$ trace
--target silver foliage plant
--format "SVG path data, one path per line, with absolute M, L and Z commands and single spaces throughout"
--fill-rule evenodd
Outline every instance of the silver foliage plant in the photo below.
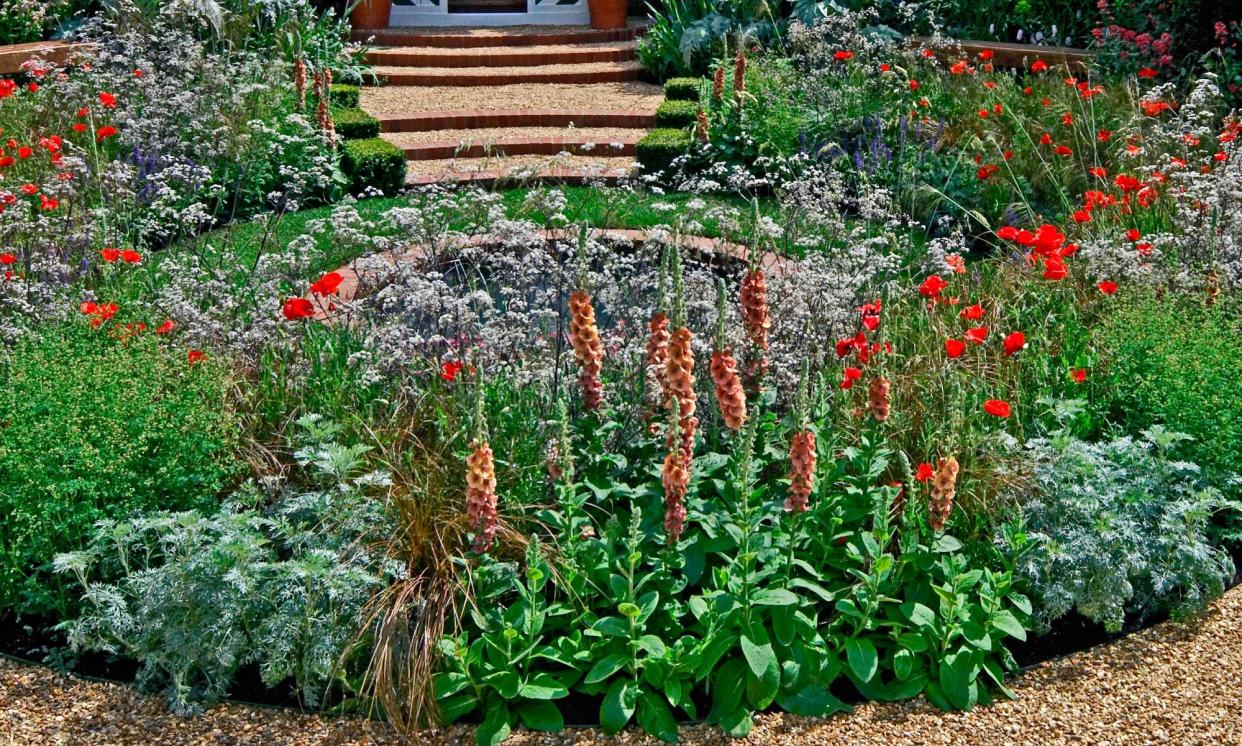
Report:
M 314 707 L 349 664 L 360 616 L 373 593 L 385 587 L 400 571 L 372 550 L 389 526 L 381 501 L 374 498 L 389 485 L 387 474 L 361 471 L 366 447 L 337 444 L 334 426 L 310 415 L 299 421 L 306 442 L 294 455 L 302 469 L 299 480 L 270 479 L 241 491 L 216 514 L 156 512 L 122 521 L 101 521 L 87 549 L 56 556 L 54 569 L 77 578 L 83 591 L 81 615 L 60 625 L 74 650 L 102 650 L 140 661 L 139 685 L 163 690 L 172 709 L 187 714 L 226 695 L 239 668 L 255 662 L 268 687 L 292 679 L 305 703 Z
M 1143 617 L 1164 609 L 1174 614 L 1194 613 L 1220 594 L 1235 570 L 1228 553 L 1208 540 L 1207 531 L 1212 515 L 1226 505 L 1220 492 L 1202 483 L 1197 465 L 1175 459 L 1173 448 L 1190 437 L 1154 425 L 1138 439 L 1123 437 L 1100 443 L 1087 443 L 1062 432 L 1029 441 L 1025 447 L 1034 469 L 1033 492 L 1021 509 L 1030 544 L 1015 564 L 1036 598 L 1038 617 L 1045 625 L 1073 610 L 1115 632 L 1121 629 L 1129 612 Z

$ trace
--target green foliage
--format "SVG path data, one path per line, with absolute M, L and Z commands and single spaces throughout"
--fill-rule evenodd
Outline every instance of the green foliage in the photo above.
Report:
M 684 129 L 695 124 L 698 111 L 698 101 L 688 101 L 666 100 L 656 109 L 654 126 L 658 129 Z
M 1186 451 L 1215 485 L 1223 487 L 1234 477 L 1242 475 L 1242 397 L 1238 393 L 1238 382 L 1242 380 L 1242 353 L 1237 346 L 1242 334 L 1242 317 L 1232 301 L 1205 308 L 1200 299 L 1159 298 L 1149 294 L 1121 298 L 1094 333 L 1107 382 L 1104 405 L 1113 419 L 1132 433 L 1159 423 L 1194 437 Z
M 239 667 L 255 662 L 269 687 L 292 678 L 308 705 L 317 705 L 327 687 L 343 679 L 356 652 L 352 645 L 366 602 L 391 576 L 369 547 L 384 524 L 383 503 L 374 492 L 390 483 L 385 473 L 363 473 L 367 447 L 336 444 L 334 425 L 309 416 L 299 421 L 302 445 L 294 454 L 300 468 L 283 488 L 263 492 L 250 484 L 219 512 L 150 510 L 128 519 L 100 521 L 86 549 L 56 556 L 56 570 L 77 578 L 83 592 L 82 615 L 61 624 L 73 648 L 115 652 L 140 661 L 139 685 L 164 688 L 169 703 L 177 712 L 190 712 L 225 695 Z M 95 582 L 100 578 L 119 578 L 114 582 Z
M 679 157 L 687 154 L 691 141 L 691 134 L 685 130 L 673 129 L 655 129 L 643 137 L 636 145 L 635 154 L 636 159 L 648 173 L 660 173 L 669 169 L 673 161 Z
M 697 103 L 701 96 L 701 89 L 707 83 L 703 78 L 691 77 L 669 78 L 664 84 L 665 98 L 670 101 L 692 101 Z
M 66 609 L 62 585 L 47 572 L 55 553 L 82 547 L 97 520 L 122 519 L 134 510 L 203 508 L 214 505 L 218 493 L 229 486 L 243 469 L 238 456 L 238 421 L 227 404 L 230 398 L 227 368 L 209 359 L 190 366 L 184 350 L 164 350 L 153 335 L 138 335 L 122 341 L 82 321 L 33 335 L 0 352 L 0 463 L 5 464 L 0 499 L 0 515 L 6 516 L 0 538 L 0 607 L 20 613 L 41 614 Z
M 1035 469 L 1035 492 L 1021 510 L 1030 546 L 1019 556 L 1018 569 L 1037 601 L 1038 619 L 1048 623 L 1073 609 L 1115 632 L 1121 629 L 1128 611 L 1144 616 L 1163 609 L 1178 614 L 1197 611 L 1221 593 L 1235 570 L 1227 552 L 1207 541 L 1208 525 L 1213 513 L 1225 506 L 1219 491 L 1203 487 L 1196 465 L 1174 459 L 1174 448 L 1190 437 L 1157 427 L 1145 430 L 1141 441 L 1125 437 L 1101 444 L 1086 443 L 1062 432 L 1027 443 Z
M 386 194 L 393 194 L 400 190 L 404 182 L 406 170 L 406 157 L 401 149 L 389 142 L 379 138 L 357 140 L 347 140 L 342 145 L 342 170 L 351 179 L 351 190 L 358 194 L 369 188 L 377 189 Z
M 772 705 L 800 715 L 823 716 L 848 708 L 829 689 L 847 684 L 869 699 L 900 699 L 924 693 L 938 706 L 962 710 L 989 700 L 1013 662 L 1003 646 L 1007 637 L 1025 638 L 1026 599 L 1012 592 L 1010 573 L 972 563 L 958 540 L 926 529 L 923 501 L 908 499 L 903 510 L 894 509 L 895 488 L 875 486 L 890 467 L 890 453 L 866 437 L 834 462 L 838 444 L 820 443 L 821 470 L 808 513 L 783 511 L 784 490 L 773 476 L 784 471 L 789 430 L 767 415 L 727 451 L 697 454 L 689 492 L 687 532 L 672 546 L 662 528 L 663 493 L 658 476 L 629 465 L 650 460 L 662 450 L 656 439 L 619 453 L 606 453 L 602 446 L 614 424 L 584 426 L 558 443 L 566 480 L 555 485 L 555 505 L 532 516 L 550 535 L 530 541 L 521 564 L 480 557 L 477 564 L 461 562 L 478 600 L 459 633 L 441 642 L 442 664 L 434 686 L 446 722 L 477 712 L 483 723 L 476 742 L 494 744 L 515 726 L 558 729 L 563 718 L 555 702 L 574 694 L 602 697 L 599 718 L 604 732 L 615 733 L 632 722 L 664 742 L 676 741 L 678 717 L 705 718 L 736 738 L 751 731 L 753 714 Z M 556 542 L 556 553 L 544 549 L 544 542 Z
M 338 135 L 346 140 L 356 140 L 374 138 L 378 138 L 380 133 L 380 124 L 379 120 L 361 109 L 353 108 L 346 108 L 333 110 L 333 120 L 335 129 Z
M 330 104 L 334 107 L 338 107 L 344 109 L 355 109 L 359 106 L 360 94 L 358 86 L 346 84 L 331 84 L 329 92 Z

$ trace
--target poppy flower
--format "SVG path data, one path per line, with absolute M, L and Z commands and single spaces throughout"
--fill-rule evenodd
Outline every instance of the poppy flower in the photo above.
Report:
M 1103 281 L 1098 283 L 1097 288 L 1106 295 L 1112 295 L 1116 293 L 1118 289 L 1117 283 L 1112 281 Z
M 1139 78 L 1148 79 L 1154 78 L 1158 76 L 1158 70 L 1148 67 L 1142 67 L 1137 73 Z
M 1082 210 L 1077 210 L 1072 215 L 1073 220 L 1077 223 L 1086 223 L 1092 220 L 1091 214 L 1089 212 Z
M 985 326 L 978 326 L 967 330 L 964 334 L 965 339 L 970 342 L 982 345 L 986 340 L 990 330 Z
M 116 248 L 105 248 L 100 251 L 102 259 L 107 263 L 112 263 L 116 261 L 120 258 L 121 251 Z
M 1059 281 L 1067 278 L 1068 274 L 1063 261 L 1059 256 L 1054 255 L 1045 257 L 1043 278 L 1052 281 Z
M 923 281 L 919 289 L 920 294 L 930 298 L 937 297 L 942 290 L 948 286 L 948 283 L 938 275 L 931 275 Z
M 168 319 L 160 325 L 156 330 L 156 335 L 165 335 L 173 331 L 175 327 L 175 323 L 172 319 Z
M 994 416 L 1001 418 L 1008 418 L 1011 414 L 1011 406 L 1007 401 L 991 399 L 985 402 L 983 407 L 985 412 Z
M 141 262 L 142 256 L 139 252 L 131 249 L 127 249 L 120 252 L 120 258 L 124 261 L 132 264 Z
M 1023 332 L 1018 331 L 1010 334 L 1005 337 L 1003 344 L 1004 352 L 1006 356 L 1012 356 L 1024 348 L 1026 342 L 1025 337 Z
M 1018 236 L 1018 229 L 1011 225 L 1004 225 L 997 233 L 998 237 L 1005 240 L 1016 240 Z
M 187 356 L 187 360 L 188 364 L 193 365 L 200 363 L 206 358 L 206 354 L 202 350 L 193 349 L 188 351 Z
M 889 72 L 892 66 L 887 63 L 881 63 L 879 66 L 879 70 L 882 72 Z
M 839 50 L 835 52 L 834 57 L 837 61 L 847 61 L 853 58 L 854 54 L 852 51 L 846 50 Z
M 989 49 L 986 49 L 978 53 L 978 57 L 983 60 L 987 61 L 992 59 L 994 55 L 993 51 Z
M 450 383 L 454 381 L 457 375 L 463 369 L 463 363 L 459 361 L 445 361 L 442 365 L 440 374 L 442 379 Z
M 282 310 L 285 318 L 291 321 L 310 317 L 314 315 L 315 311 L 314 307 L 310 301 L 304 298 L 299 297 L 297 298 L 291 298 L 285 302 Z
M 946 339 L 945 344 L 946 353 L 950 359 L 957 359 L 963 354 L 966 348 L 965 342 L 955 339 Z
M 917 80 L 912 79 L 908 81 L 909 91 L 917 91 L 920 85 Z
M 333 271 L 325 274 L 318 280 L 310 286 L 310 290 L 313 294 L 324 296 L 336 294 L 343 279 L 342 275 L 337 272 Z
M 1079 384 L 1085 383 L 1087 376 L 1087 371 L 1081 368 L 1072 371 L 1070 374 L 1071 379 L 1075 382 Z
M 984 310 L 981 304 L 974 304 L 963 309 L 959 314 L 962 319 L 971 320 L 976 320 L 981 319 L 984 315 Z
M 924 462 L 919 464 L 915 475 L 915 479 L 920 482 L 926 482 L 931 480 L 934 476 L 934 469 L 931 464 Z
M 99 96 L 100 104 L 106 108 L 111 108 L 115 107 L 117 100 L 115 94 L 100 91 Z
M 118 135 L 118 130 L 114 127 L 109 125 L 99 128 L 96 133 L 97 140 L 101 141 L 103 140 Z
M 1048 67 L 1047 63 L 1042 60 L 1038 59 L 1030 65 L 1030 70 L 1037 73 L 1046 71 Z
M 1126 231 L 1125 236 L 1129 241 L 1133 242 L 1137 242 L 1142 236 L 1141 232 L 1135 228 L 1131 228 Z
M 0 265 L 7 266 L 13 265 L 18 260 L 15 254 L 7 252 L 0 254 Z

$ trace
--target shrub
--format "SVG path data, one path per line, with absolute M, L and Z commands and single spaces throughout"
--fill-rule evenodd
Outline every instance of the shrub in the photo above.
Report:
M 1171 299 L 1161 300 L 1149 295 L 1120 302 L 1097 329 L 1095 335 L 1108 385 L 1106 405 L 1112 418 L 1134 433 L 1157 422 L 1194 437 L 1187 449 L 1193 460 L 1204 468 L 1207 477 L 1220 487 L 1242 472 L 1242 397 L 1237 394 L 1238 381 L 1242 379 L 1242 357 L 1236 341 L 1242 337 L 1242 317 L 1228 303 L 1208 308 L 1198 301 Z
M 334 84 L 330 86 L 329 99 L 332 106 L 344 109 L 352 109 L 359 107 L 360 95 L 359 89 L 356 85 L 340 84 Z
M 661 172 L 667 170 L 675 159 L 686 154 L 690 146 L 691 136 L 687 131 L 675 129 L 654 129 L 637 142 L 635 153 L 636 159 L 647 172 Z
M 404 152 L 396 146 L 379 138 L 344 141 L 342 152 L 342 170 L 351 179 L 352 189 L 355 193 L 360 193 L 368 188 L 378 189 L 386 194 L 392 194 L 400 190 L 403 184 L 406 171 L 406 158 Z
M 119 652 L 140 662 L 139 684 L 165 687 L 172 708 L 187 713 L 226 694 L 239 666 L 257 662 L 264 682 L 271 687 L 292 678 L 309 706 L 320 702 L 326 688 L 344 671 L 366 602 L 387 577 L 379 559 L 369 551 L 385 513 L 371 488 L 389 484 L 386 474 L 361 472 L 367 447 L 338 445 L 332 439 L 335 429 L 312 416 L 298 423 L 316 438 L 294 454 L 304 471 L 295 473 L 296 480 L 270 495 L 251 487 L 218 512 L 146 512 L 126 520 L 100 522 L 86 550 L 56 556 L 56 570 L 77 578 L 84 592 L 82 616 L 62 625 L 73 647 Z M 99 576 L 120 578 L 116 583 L 94 582 Z M 269 506 L 265 511 L 246 507 L 255 503 Z
M 667 100 L 658 107 L 655 114 L 655 128 L 682 129 L 687 128 L 696 122 L 698 110 L 697 101 L 681 101 Z
M 703 78 L 689 77 L 682 77 L 678 78 L 671 78 L 664 83 L 665 98 L 670 101 L 689 101 L 698 102 L 701 94 L 701 88 L 704 83 Z
M 380 132 L 380 123 L 378 119 L 364 111 L 356 108 L 346 108 L 333 111 L 333 119 L 336 132 L 345 140 L 359 140 L 379 137 Z
M 1196 465 L 1173 459 L 1172 446 L 1189 437 L 1157 427 L 1144 431 L 1141 441 L 1125 437 L 1099 444 L 1083 442 L 1062 433 L 1027 443 L 1035 468 L 1036 495 L 1021 508 L 1031 545 L 1016 565 L 1019 573 L 1025 577 L 1037 602 L 1037 615 L 1045 624 L 1074 609 L 1113 632 L 1121 630 L 1127 611 L 1145 616 L 1163 609 L 1180 614 L 1197 610 L 1222 592 L 1234 569 L 1227 552 L 1208 543 L 1207 533 L 1211 515 L 1224 505 L 1219 491 L 1203 488 Z
M 190 366 L 185 352 L 164 350 L 150 334 L 119 341 L 101 330 L 78 324 L 26 337 L 0 357 L 4 394 L 0 398 L 0 463 L 4 463 L 4 485 L 0 492 L 0 514 L 5 516 L 4 532 L 0 532 L 0 607 L 37 615 L 64 608 L 63 589 L 46 570 L 55 553 L 81 547 L 97 521 L 122 518 L 136 510 L 159 508 L 173 510 L 210 506 L 242 469 L 236 454 L 239 428 L 227 405 L 228 387 L 224 368 L 209 360 Z

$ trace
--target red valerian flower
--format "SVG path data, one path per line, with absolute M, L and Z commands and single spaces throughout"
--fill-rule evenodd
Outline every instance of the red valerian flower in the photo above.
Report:
M 1001 418 L 1008 418 L 1011 414 L 1011 405 L 1007 402 L 1002 400 L 990 399 L 985 402 L 983 407 L 985 412 L 994 416 Z
M 206 355 L 202 350 L 192 349 L 187 352 L 187 362 L 191 365 L 199 364 L 206 359 Z
M 915 475 L 915 479 L 920 482 L 926 482 L 932 479 L 935 471 L 931 464 L 924 462 L 919 464 Z
M 1098 283 L 1097 288 L 1106 295 L 1112 295 L 1116 293 L 1118 289 L 1117 283 L 1112 281 L 1103 281 Z
M 919 293 L 926 297 L 933 298 L 937 297 L 942 290 L 948 286 L 948 282 L 938 275 L 933 274 L 924 280 L 919 289 Z
M 313 294 L 324 296 L 336 294 L 343 279 L 342 275 L 337 272 L 333 271 L 325 274 L 318 280 L 310 286 L 310 290 Z
M 283 314 L 287 320 L 295 320 L 308 318 L 314 315 L 315 311 L 314 307 L 310 301 L 304 298 L 298 297 L 288 299 L 283 306 Z
M 976 320 L 981 319 L 984 315 L 984 310 L 981 304 L 974 304 L 963 309 L 959 314 L 962 319 L 971 320 Z
M 1024 348 L 1026 342 L 1024 332 L 1017 331 L 1006 336 L 1003 343 L 1004 352 L 1006 356 L 1012 356 Z
M 171 333 L 175 327 L 175 322 L 171 319 L 166 319 L 156 330 L 156 335 L 165 335 Z
M 442 379 L 450 383 L 454 381 L 456 377 L 463 367 L 463 363 L 459 361 L 445 361 L 442 365 L 440 374 Z
M 966 348 L 965 342 L 955 339 L 946 339 L 945 344 L 946 353 L 950 359 L 957 359 L 963 354 Z
M 1085 383 L 1087 376 L 1087 371 L 1081 368 L 1072 371 L 1070 374 L 1072 380 L 1079 384 Z

